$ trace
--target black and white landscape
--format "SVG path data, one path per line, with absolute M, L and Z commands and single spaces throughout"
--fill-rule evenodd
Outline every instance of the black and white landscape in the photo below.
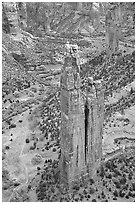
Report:
M 2 2 L 2 202 L 135 202 L 135 2 L 101 2 L 99 3 L 87 2 L 7 2 Z M 80 127 L 90 138 L 94 132 L 94 140 L 93 144 L 87 142 L 86 137 L 82 140 L 86 146 L 84 152 L 93 145 L 92 154 L 94 159 L 96 134 L 102 137 L 99 144 L 101 149 L 98 166 L 88 167 L 87 173 L 87 177 L 81 173 L 81 177 L 71 185 L 68 170 L 65 165 L 70 163 L 72 156 L 67 148 L 72 141 L 72 149 L 78 151 L 79 147 L 74 146 L 82 135 L 78 132 Z M 94 81 L 101 81 L 104 93 L 102 102 L 96 93 L 96 99 L 103 108 L 103 119 L 99 121 L 100 116 L 96 114 L 94 107 L 88 109 L 90 113 L 93 111 L 94 115 L 93 123 L 88 123 L 86 112 L 83 111 L 85 119 L 73 116 L 73 106 L 78 105 L 79 111 L 86 110 L 86 105 L 81 110 L 81 98 L 86 104 L 87 94 L 90 83 L 92 95 L 94 96 Z M 75 87 L 77 91 L 72 93 L 74 103 L 71 104 L 71 94 L 69 88 L 63 92 L 62 79 L 65 75 L 64 84 L 66 83 L 68 87 L 78 81 Z M 76 159 L 73 159 L 72 166 L 74 162 L 82 161 L 82 154 L 78 153 Z M 67 183 L 63 182 L 62 168 L 64 168 L 66 173 Z M 76 127 L 76 134 L 72 134 L 72 138 L 67 138 L 71 136 L 72 127 Z M 70 74 L 80 77 L 73 81 Z M 72 61 L 75 57 L 75 63 L 65 59 L 69 56 Z M 63 157 L 66 148 L 68 152 L 68 157 Z M 89 174 L 92 167 L 95 171 L 93 175 Z M 90 127 L 91 135 L 87 131 L 86 126 Z M 98 114 L 101 106 L 96 106 Z M 64 122 L 69 120 L 68 124 L 63 127 Z M 65 141 L 62 135 L 66 135 L 66 143 L 61 141 Z M 98 133 L 101 123 L 103 128 Z M 64 116 L 63 109 L 68 113 Z M 65 94 L 65 98 L 64 104 L 62 98 Z M 84 121 L 83 126 L 79 125 Z M 89 99 L 87 107 L 90 104 Z M 84 162 L 88 162 L 85 158 Z M 74 64 L 76 64 L 76 70 Z

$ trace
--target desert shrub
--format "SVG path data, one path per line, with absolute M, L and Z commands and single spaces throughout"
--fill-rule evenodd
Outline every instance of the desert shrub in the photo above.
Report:
M 135 190 L 135 183 L 132 183 L 132 186 L 134 192 Z
M 9 146 L 5 146 L 5 149 L 8 150 L 11 148 Z
M 102 179 L 105 175 L 105 171 L 103 165 L 100 167 L 100 173 L 99 174 L 101 178 L 102 176 Z
M 128 178 L 130 180 L 132 180 L 132 175 L 133 174 L 129 173 Z
M 114 172 L 118 177 L 118 175 L 121 176 L 121 174 L 119 170 L 115 169 L 114 168 Z
M 47 146 L 44 148 L 47 150 L 49 150 L 49 147 Z
M 20 185 L 20 183 L 16 182 L 14 184 L 15 188 L 16 187 Z
M 9 126 L 9 130 L 11 128 L 15 128 L 16 126 L 16 124 L 12 124 Z
M 30 142 L 28 138 L 24 141 L 27 143 L 29 143 Z
M 37 146 L 30 146 L 30 150 L 34 150 L 36 147 Z
M 93 178 L 90 178 L 89 183 L 90 181 L 90 185 L 94 184 L 95 182 Z
M 120 189 L 118 188 L 121 188 L 121 185 L 119 181 L 117 180 L 119 179 L 113 178 L 112 180 L 116 187 L 116 188 Z
M 73 188 L 73 189 L 78 191 L 80 188 L 78 185 L 74 185 Z
M 107 167 L 105 168 L 111 169 L 111 162 L 109 161 L 107 161 L 105 165 Z
M 121 187 L 120 183 L 119 182 L 115 184 L 116 188 L 120 189 Z
M 111 188 L 110 186 L 108 190 L 111 192 L 112 189 Z
M 97 174 L 99 174 L 99 170 L 97 170 Z
M 56 148 L 53 148 L 53 152 L 56 152 Z
M 79 194 L 81 200 L 85 197 L 81 194 Z
M 122 189 L 125 190 L 129 189 L 128 188 L 128 185 L 126 184 L 127 185 L 123 185 Z
M 126 196 L 125 195 L 125 191 L 124 193 L 121 189 L 119 192 L 119 196 L 122 197 Z
M 123 177 L 119 179 L 119 181 L 123 186 L 126 182 L 126 177 Z
M 37 88 L 36 87 L 32 87 L 31 90 L 32 92 L 36 93 L 37 92 Z
M 23 122 L 21 121 L 23 120 L 19 120 L 19 123 Z
M 81 181 L 80 186 L 80 187 L 84 187 L 82 186 L 84 185 Z
M 114 178 L 112 178 L 113 183 L 115 184 L 119 182 L 118 179 Z
M 102 190 L 101 195 L 104 196 L 104 191 L 103 192 Z
M 3 168 L 2 171 L 2 181 L 5 182 L 9 181 L 10 177 L 9 176 L 9 171 Z
M 78 202 L 79 198 L 77 198 L 73 199 L 77 202 Z
M 129 197 L 133 197 L 134 198 L 135 197 L 135 193 L 130 191 L 129 191 L 128 195 Z
M 112 175 L 110 174 L 109 174 L 105 177 L 111 179 L 112 179 Z
M 15 98 L 19 98 L 19 94 L 20 93 L 16 92 L 13 94 Z
M 111 168 L 114 172 L 115 170 L 116 167 L 117 169 L 117 165 L 115 165 L 113 161 L 111 164 Z
M 92 199 L 92 202 L 96 202 L 96 199 Z
M 128 194 L 124 197 L 127 199 L 129 199 L 129 195 Z
M 28 96 L 30 97 L 34 97 L 34 94 L 31 92 L 29 92 Z
M 85 194 L 86 196 L 87 192 L 84 188 L 83 193 L 84 194 Z
M 118 197 L 118 193 L 116 189 L 113 193 L 114 196 L 117 197 Z
M 89 192 L 90 194 L 94 194 L 95 190 L 94 188 L 90 188 Z
M 108 172 L 108 170 L 109 169 L 105 168 L 105 172 Z

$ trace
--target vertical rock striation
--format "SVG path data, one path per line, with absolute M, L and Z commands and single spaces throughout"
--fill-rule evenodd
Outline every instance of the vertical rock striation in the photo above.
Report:
M 2 8 L 3 26 L 3 30 L 7 33 L 9 33 L 15 35 L 21 32 L 21 29 L 25 29 L 27 25 L 26 23 L 27 19 L 26 3 L 24 2 L 3 2 L 2 4 Z
M 102 135 L 104 104 L 103 105 L 104 96 L 102 87 L 102 83 L 99 81 L 94 82 L 90 77 L 86 92 L 82 92 L 80 88 L 81 86 L 81 82 L 79 70 L 79 66 L 77 60 L 77 54 L 75 49 L 72 50 L 73 46 L 67 46 L 67 55 L 65 59 L 64 65 L 62 69 L 61 84 L 61 140 L 61 154 L 60 165 L 61 177 L 62 181 L 70 186 L 75 182 L 79 180 L 84 177 L 91 177 L 95 174 L 96 170 L 100 163 L 102 155 Z

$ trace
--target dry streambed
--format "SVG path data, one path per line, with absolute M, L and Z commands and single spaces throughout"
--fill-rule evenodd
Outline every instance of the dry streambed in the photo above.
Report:
M 50 151 L 45 149 L 45 142 L 49 143 L 50 137 L 46 139 L 43 134 L 39 131 L 38 124 L 39 126 L 39 120 L 35 110 L 41 104 L 44 99 L 38 100 L 40 98 L 39 95 L 41 95 L 41 89 L 37 87 L 39 94 L 37 91 L 33 92 L 32 89 L 27 91 L 29 93 L 22 93 L 18 100 L 17 108 L 20 109 L 20 112 L 16 112 L 10 110 L 12 104 L 3 104 L 3 110 L 6 106 L 6 112 L 8 108 L 11 112 L 11 115 L 5 114 L 6 116 L 3 121 L 3 157 L 2 155 L 3 163 L 3 201 L 9 201 L 15 196 L 16 192 L 23 188 L 25 186 L 27 186 L 28 181 L 35 177 L 40 169 L 43 165 L 45 161 L 45 158 L 57 158 L 57 154 L 56 147 L 53 151 L 54 144 L 50 144 L 53 148 L 49 147 Z M 26 106 L 25 111 L 22 107 Z M 28 107 L 27 104 L 31 104 Z M 43 92 L 44 95 L 44 89 Z M 45 97 L 46 100 L 46 94 Z M 31 103 L 28 102 L 31 101 Z

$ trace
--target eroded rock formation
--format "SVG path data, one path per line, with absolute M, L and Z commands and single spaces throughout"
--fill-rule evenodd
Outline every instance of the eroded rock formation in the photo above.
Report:
M 3 2 L 2 5 L 2 12 L 3 22 L 2 20 L 3 26 L 3 30 L 7 33 L 15 34 L 15 35 L 21 31 L 21 29 L 22 29 L 26 28 L 27 24 L 26 25 L 27 18 L 26 3 L 24 2 Z
M 104 103 L 104 93 L 101 81 L 93 81 L 93 79 L 89 78 L 87 87 L 85 92 L 82 92 L 80 87 L 81 87 L 80 71 L 77 58 L 77 50 L 70 45 L 70 49 L 67 48 L 67 55 L 65 59 L 64 65 L 62 69 L 61 84 L 61 121 L 62 119 L 61 128 L 61 157 L 60 162 L 61 178 L 63 182 L 70 185 L 84 177 L 93 177 L 100 163 L 102 155 L 102 129 L 103 125 Z

